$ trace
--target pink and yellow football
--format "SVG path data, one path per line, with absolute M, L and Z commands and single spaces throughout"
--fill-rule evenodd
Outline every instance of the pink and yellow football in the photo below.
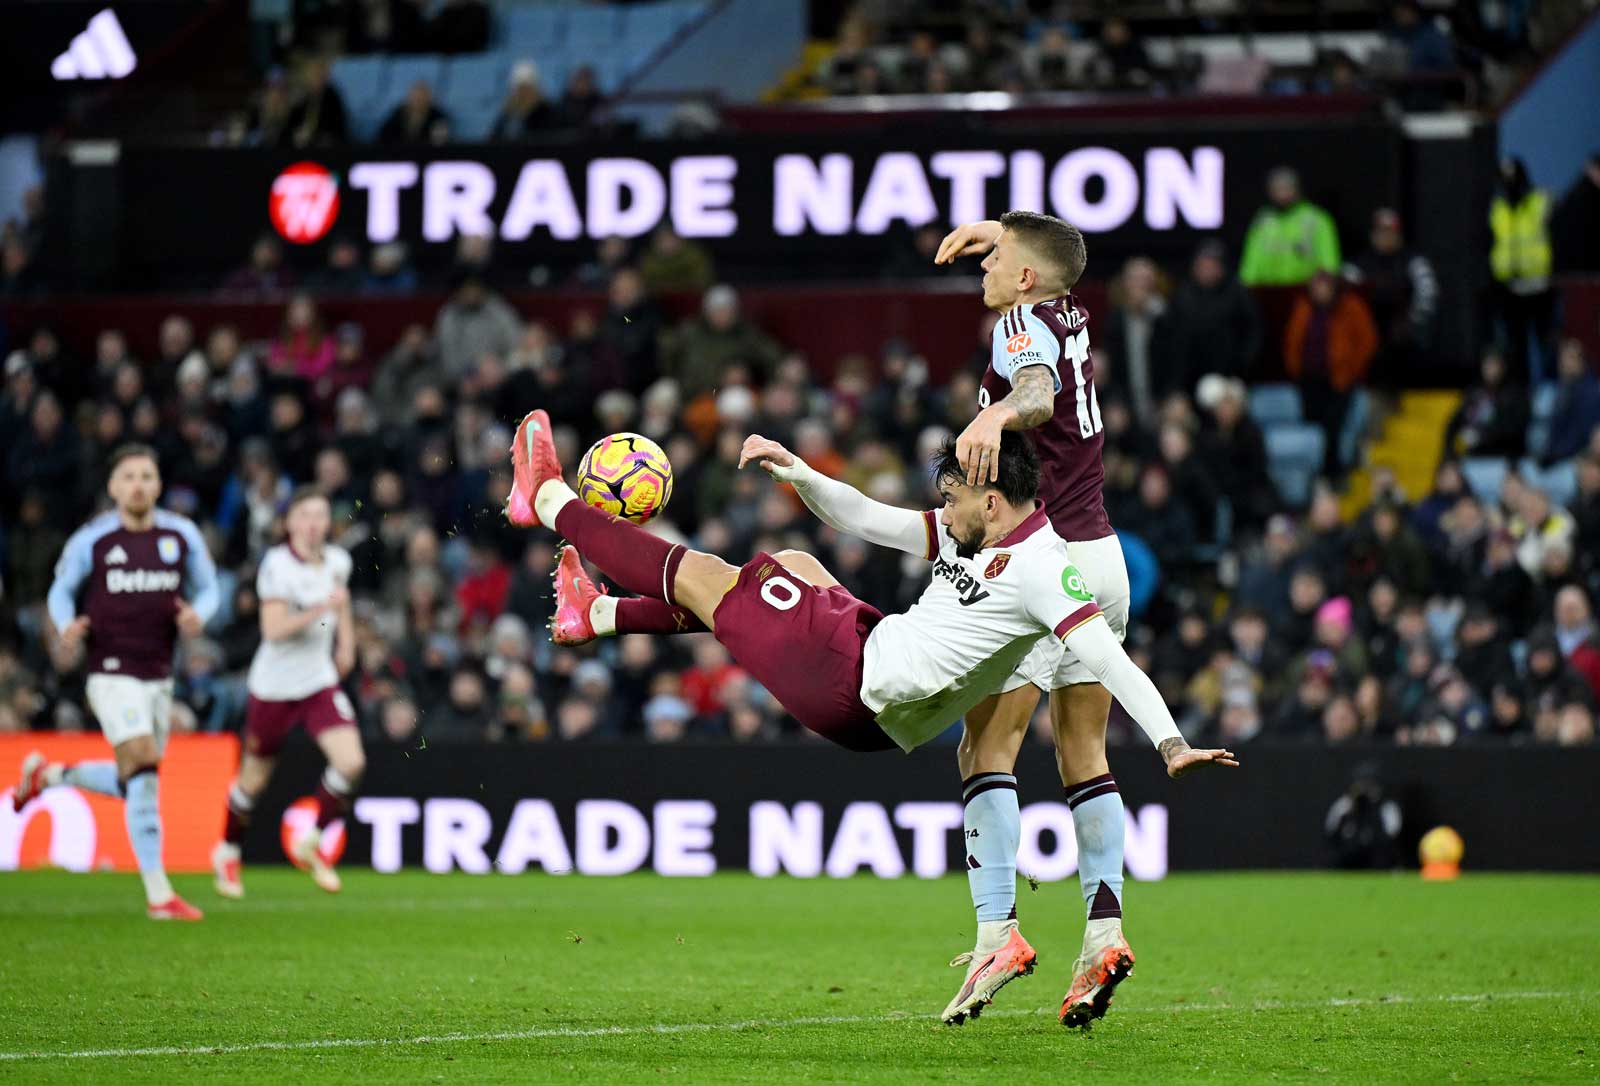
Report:
M 621 432 L 602 438 L 585 453 L 578 468 L 575 488 L 580 498 L 591 506 L 637 523 L 643 523 L 658 515 L 667 504 L 672 494 L 673 476 L 671 465 L 664 451 L 651 439 L 635 433 Z

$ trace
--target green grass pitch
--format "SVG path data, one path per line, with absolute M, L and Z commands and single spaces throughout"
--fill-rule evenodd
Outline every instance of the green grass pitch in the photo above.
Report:
M 378 875 L 350 872 L 341 897 L 323 896 L 298 872 L 247 870 L 248 901 L 222 902 L 195 876 L 176 881 L 209 915 L 198 926 L 145 921 L 133 876 L 32 873 L 0 876 L 0 920 L 9 943 L 0 983 L 0 1080 L 35 1082 L 292 1082 L 737 1083 L 1064 1082 L 1093 1073 L 1125 1082 L 1289 1083 L 1600 1082 L 1600 878 L 1469 874 L 1456 884 L 1425 884 L 1411 875 L 1192 875 L 1128 885 L 1126 929 L 1139 961 L 1108 1017 L 1088 1035 L 1063 1030 L 1054 1020 L 1081 934 L 1083 908 L 1074 882 L 1019 889 L 1023 929 L 1040 952 L 1040 970 L 1008 987 L 980 1021 L 948 1029 L 936 1017 L 961 979 L 946 960 L 970 946 L 972 925 L 964 881 L 760 880 L 735 874 L 702 879 Z

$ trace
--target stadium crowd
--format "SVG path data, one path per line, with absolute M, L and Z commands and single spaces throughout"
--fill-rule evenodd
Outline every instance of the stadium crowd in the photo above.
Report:
M 1306 13 L 1253 5 L 1215 4 L 1202 11 L 1170 4 L 971 2 L 929 5 L 893 0 L 865 0 L 852 6 L 838 24 L 836 49 L 823 72 L 822 87 L 833 95 L 938 94 L 967 91 L 1000 91 L 1016 94 L 1058 91 L 1131 93 L 1360 94 L 1386 96 L 1408 110 L 1434 109 L 1475 97 L 1499 98 L 1541 45 L 1559 37 L 1562 13 L 1523 3 L 1493 5 L 1402 2 L 1319 12 L 1322 33 L 1333 33 L 1334 44 L 1293 59 L 1250 45 L 1238 52 L 1190 46 L 1208 34 L 1254 36 L 1281 30 L 1304 33 Z M 1340 32 L 1352 32 L 1367 48 L 1361 53 L 1340 47 Z M 1158 37 L 1167 48 L 1151 48 Z
M 907 343 L 868 344 L 831 367 L 831 381 L 743 315 L 733 287 L 709 285 L 697 316 L 671 323 L 653 290 L 713 278 L 705 256 L 657 239 L 638 253 L 608 241 L 578 275 L 608 286 L 604 311 L 576 310 L 565 329 L 525 320 L 469 258 L 432 322 L 409 327 L 395 344 L 372 343 L 357 324 L 326 324 L 315 292 L 289 296 L 277 337 L 248 343 L 230 326 L 197 327 L 180 311 L 162 322 L 156 356 L 136 360 L 119 329 L 101 329 L 93 358 L 70 358 L 52 328 L 14 329 L 0 397 L 0 729 L 88 727 L 79 684 L 52 672 L 44 652 L 42 602 L 65 537 L 102 499 L 106 455 L 130 439 L 159 450 L 169 507 L 200 522 L 224 573 L 227 602 L 202 639 L 183 645 L 177 674 L 181 728 L 238 729 L 243 715 L 242 674 L 259 639 L 253 565 L 281 531 L 281 508 L 295 484 L 315 482 L 333 498 L 338 541 L 352 551 L 360 661 L 348 684 L 372 742 L 415 745 L 425 738 L 557 743 L 634 735 L 657 743 L 719 736 L 747 743 L 802 735 L 709 637 L 628 637 L 572 651 L 548 643 L 554 537 L 511 529 L 502 518 L 511 424 L 533 405 L 550 410 L 568 466 L 598 435 L 632 429 L 659 440 L 675 465 L 676 491 L 655 529 L 735 559 L 759 549 L 810 549 L 852 591 L 886 609 L 907 607 L 923 586 L 925 566 L 823 529 L 788 491 L 735 464 L 743 435 L 761 431 L 881 500 L 918 507 L 935 501 L 922 466 L 939 441 L 971 419 L 993 315 L 974 331 L 972 358 L 941 387 Z M 1349 521 L 1326 482 L 1297 510 L 1279 494 L 1230 353 L 1253 351 L 1249 298 L 1203 249 L 1164 329 L 1213 328 L 1178 378 L 1125 362 L 1149 351 L 1146 269 L 1125 269 L 1097 332 L 1097 385 L 1106 426 L 1106 503 L 1124 541 L 1135 586 L 1131 645 L 1198 741 L 1590 743 L 1594 740 L 1600 657 L 1593 603 L 1600 588 L 1600 402 L 1583 372 L 1565 398 L 1576 439 L 1577 498 L 1565 509 L 1512 473 L 1495 502 L 1474 497 L 1455 461 L 1446 458 L 1432 493 L 1406 496 L 1379 473 L 1373 503 Z M 1494 385 L 1470 392 L 1451 442 L 1486 439 L 1518 391 Z M 1117 741 L 1134 741 L 1127 721 L 1114 721 Z

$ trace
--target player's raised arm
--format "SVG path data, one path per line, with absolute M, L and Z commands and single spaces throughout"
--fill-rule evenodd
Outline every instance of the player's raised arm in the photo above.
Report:
M 755 461 L 776 480 L 792 484 L 804 503 L 818 518 L 831 527 L 879 545 L 893 548 L 931 560 L 935 552 L 931 513 L 913 511 L 875 501 L 849 485 L 830 478 L 816 471 L 779 443 L 758 435 L 749 435 L 741 450 L 740 468 Z
M 1133 663 L 1109 627 L 1077 569 L 1064 559 L 1060 566 L 1041 561 L 1030 572 L 1034 582 L 1024 597 L 1033 617 L 1064 641 L 1069 651 L 1090 670 L 1139 725 L 1160 753 L 1174 779 L 1199 765 L 1214 764 L 1237 767 L 1236 757 L 1226 749 L 1195 750 L 1185 741 L 1161 695 L 1149 677 Z
M 958 257 L 987 254 L 993 246 L 1004 228 L 998 220 L 982 220 L 959 226 L 946 235 L 942 240 L 934 259 L 936 265 L 951 264 Z

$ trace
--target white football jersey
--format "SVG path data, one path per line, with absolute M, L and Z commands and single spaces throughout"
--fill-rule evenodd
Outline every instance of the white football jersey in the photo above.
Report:
M 253 659 L 247 680 L 247 691 L 257 699 L 275 701 L 297 700 L 338 684 L 339 679 L 332 655 L 339 614 L 332 610 L 292 637 L 274 642 L 263 640 Z M 295 612 L 304 611 L 328 599 L 335 587 L 347 586 L 352 567 L 352 557 L 341 546 L 325 545 L 321 563 L 311 564 L 300 560 L 286 543 L 271 547 L 258 567 L 257 590 L 259 601 L 282 600 Z
M 931 582 L 908 612 L 886 616 L 869 635 L 865 646 L 861 697 L 886 733 L 908 751 L 938 735 L 986 696 L 998 691 L 1042 636 L 1062 637 L 1100 612 L 1093 595 L 1068 557 L 1066 545 L 1051 527 L 1041 506 L 1008 536 L 969 559 L 958 557 L 955 542 L 934 512 L 925 513 L 933 562 Z

